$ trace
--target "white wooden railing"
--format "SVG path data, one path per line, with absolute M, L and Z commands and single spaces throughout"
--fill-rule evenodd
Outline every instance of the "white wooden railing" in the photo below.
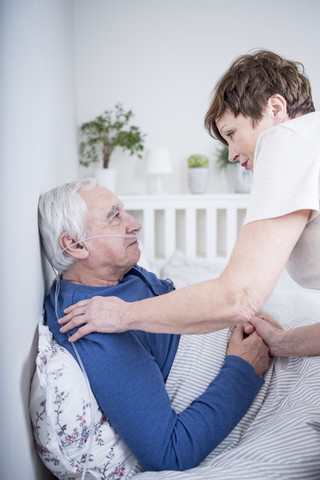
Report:
M 223 261 L 229 258 L 238 234 L 243 222 L 248 204 L 249 194 L 206 194 L 204 195 L 166 195 L 162 196 L 152 195 L 128 195 L 120 196 L 126 210 L 133 214 L 142 223 L 143 227 L 140 237 L 151 258 L 161 263 L 166 261 L 176 249 L 180 249 L 192 258 L 204 258 L 212 262 Z

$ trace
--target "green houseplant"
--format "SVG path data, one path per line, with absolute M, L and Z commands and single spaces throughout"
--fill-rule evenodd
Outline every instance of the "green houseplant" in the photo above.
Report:
M 196 154 L 189 156 L 187 160 L 188 164 L 188 168 L 208 168 L 209 162 L 208 158 L 206 156 L 197 154 Z
M 101 115 L 97 116 L 94 120 L 82 124 L 80 128 L 81 133 L 84 138 L 80 145 L 80 163 L 86 167 L 93 162 L 98 162 L 102 155 L 103 167 L 105 169 L 109 167 L 110 158 L 112 153 L 116 147 L 129 151 L 130 155 L 137 154 L 141 159 L 141 153 L 144 148 L 144 135 L 138 127 L 130 124 L 134 115 L 132 111 L 125 111 L 121 103 L 117 103 L 113 110 L 107 110 Z
M 229 153 L 229 148 L 225 145 L 221 143 L 217 149 L 216 162 L 217 167 L 220 171 L 227 168 L 229 166 L 233 164 L 228 160 Z
M 188 168 L 188 183 L 190 191 L 195 194 L 202 193 L 206 190 L 208 182 L 208 173 L 209 159 L 204 155 L 196 154 L 192 154 L 194 155 L 189 156 L 187 160 Z

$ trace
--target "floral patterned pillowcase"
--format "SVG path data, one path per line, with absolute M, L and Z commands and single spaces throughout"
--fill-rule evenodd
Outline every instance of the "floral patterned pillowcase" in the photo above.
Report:
M 52 337 L 50 330 L 41 320 L 39 327 L 39 339 L 38 354 L 36 360 L 36 370 L 32 381 L 30 401 L 30 412 L 36 446 L 41 459 L 47 467 L 57 478 L 65 480 L 79 478 L 86 462 L 88 450 L 91 446 L 86 478 L 109 479 L 116 480 L 124 478 L 137 467 L 137 462 L 100 409 L 93 395 L 93 404 L 91 408 L 90 397 L 84 376 L 78 364 L 69 352 L 57 343 Z M 94 415 L 92 444 L 90 437 L 90 431 L 92 414 Z

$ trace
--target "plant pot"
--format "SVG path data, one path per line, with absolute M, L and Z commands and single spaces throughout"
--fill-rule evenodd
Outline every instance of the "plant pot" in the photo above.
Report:
M 251 171 L 247 170 L 238 163 L 232 164 L 228 166 L 230 172 L 234 190 L 235 193 L 249 193 L 250 191 L 252 180 L 252 175 Z
M 202 167 L 196 167 L 194 168 L 188 168 L 188 183 L 191 193 L 195 194 L 199 194 L 204 193 L 207 187 L 208 183 L 208 168 Z
M 100 185 L 111 190 L 114 194 L 116 190 L 116 173 L 117 173 L 116 169 L 112 168 L 99 168 L 101 169 L 96 169 L 94 175 Z

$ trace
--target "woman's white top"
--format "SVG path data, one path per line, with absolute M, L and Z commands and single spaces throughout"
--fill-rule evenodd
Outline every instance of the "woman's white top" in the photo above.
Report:
M 303 287 L 320 289 L 320 219 L 319 212 L 320 190 L 320 112 L 314 112 L 286 122 L 267 130 L 260 135 L 256 147 L 254 163 L 254 172 L 249 205 L 246 217 L 245 224 L 253 221 L 278 217 L 303 209 L 308 209 L 312 211 L 309 221 L 292 252 L 287 265 L 287 269 L 293 279 Z

